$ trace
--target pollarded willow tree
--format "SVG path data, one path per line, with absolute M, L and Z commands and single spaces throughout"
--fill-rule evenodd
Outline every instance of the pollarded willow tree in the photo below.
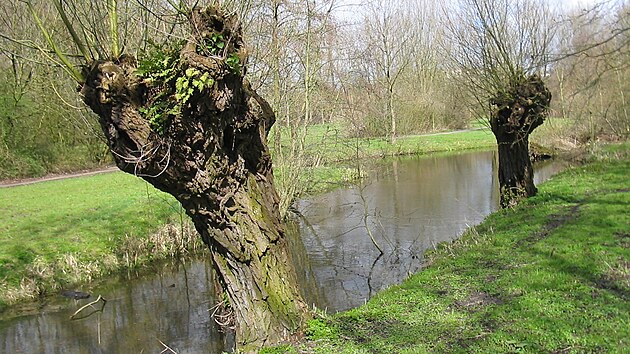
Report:
M 454 72 L 459 74 L 463 83 L 480 108 L 478 115 L 487 120 L 498 144 L 501 206 L 505 207 L 513 205 L 523 198 L 535 195 L 537 191 L 533 181 L 533 170 L 529 154 L 529 137 L 533 130 L 542 124 L 548 115 L 551 96 L 543 81 L 548 67 L 549 53 L 554 35 L 552 12 L 543 0 L 512 1 L 508 0 L 459 0 L 456 7 L 448 10 L 450 15 L 447 29 L 452 60 L 456 64 Z
M 210 251 L 226 313 L 231 314 L 236 336 L 237 349 L 248 353 L 262 346 L 281 342 L 301 328 L 308 316 L 307 308 L 301 296 L 278 209 L 278 196 L 274 187 L 271 159 L 267 145 L 267 135 L 276 118 L 269 104 L 252 89 L 244 77 L 247 56 L 238 19 L 213 6 L 205 8 L 179 9 L 188 25 L 188 33 L 180 40 L 175 39 L 155 48 L 139 60 L 124 51 L 119 33 L 118 16 L 132 14 L 128 3 L 108 0 L 104 18 L 109 18 L 104 38 L 98 37 L 98 32 L 68 12 L 70 1 L 55 1 L 56 8 L 83 61 L 77 65 L 60 48 L 38 16 L 36 9 L 29 1 L 27 5 L 59 62 L 77 80 L 82 99 L 96 114 L 116 163 L 121 170 L 142 178 L 157 188 L 174 196 L 183 206 Z

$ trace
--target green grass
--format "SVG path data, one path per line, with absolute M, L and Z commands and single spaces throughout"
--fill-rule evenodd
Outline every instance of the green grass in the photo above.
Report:
M 360 178 L 358 170 L 365 170 L 365 166 L 375 159 L 389 157 L 408 155 L 418 155 L 480 149 L 487 149 L 497 146 L 494 137 L 490 131 L 486 129 L 446 134 L 436 134 L 399 137 L 393 145 L 387 138 L 351 138 L 345 137 L 343 128 L 335 124 L 317 124 L 309 127 L 304 140 L 304 153 L 299 159 L 294 160 L 289 152 L 291 144 L 287 132 L 282 130 L 281 144 L 282 154 L 275 150 L 274 157 L 275 169 L 277 176 L 276 181 L 281 193 L 284 187 L 297 183 L 306 188 L 297 188 L 307 194 L 315 194 L 335 188 Z M 272 146 L 275 132 L 272 132 L 270 139 Z M 303 196 L 300 192 L 298 197 Z
M 427 135 L 420 135 L 399 137 L 393 145 L 387 138 L 351 138 L 345 137 L 340 127 L 330 124 L 321 124 L 309 127 L 309 131 L 305 141 L 306 150 L 319 155 L 324 163 L 328 163 L 358 159 L 430 153 L 490 148 L 496 146 L 495 138 L 488 129 L 483 129 L 451 134 Z M 282 144 L 285 148 L 288 144 L 286 134 L 283 134 Z
M 179 207 L 173 198 L 156 190 L 138 178 L 119 172 L 86 177 L 40 183 L 26 186 L 0 189 L 0 240 L 0 281 L 7 286 L 17 286 L 24 276 L 33 275 L 33 263 L 37 260 L 42 266 L 54 263 L 63 255 L 70 254 L 82 263 L 102 261 L 104 256 L 115 255 L 125 237 L 145 237 L 178 216 Z
M 148 236 L 167 223 L 180 220 L 179 206 L 173 198 L 154 189 L 138 178 L 121 173 L 113 173 L 88 177 L 48 182 L 25 186 L 0 189 L 0 304 L 46 292 L 73 282 L 85 280 L 128 265 L 131 257 L 134 264 L 138 258 L 155 259 L 155 241 Z M 306 142 L 314 145 L 323 156 L 319 167 L 297 170 L 299 178 L 308 177 L 308 192 L 313 193 L 329 189 L 357 178 L 356 168 L 336 165 L 334 161 L 362 158 L 492 147 L 492 134 L 479 131 L 444 135 L 401 138 L 395 146 L 382 139 L 335 139 L 333 135 L 334 125 L 317 125 L 310 130 Z M 357 141 L 360 145 L 359 155 L 350 153 Z M 276 178 L 281 184 L 283 175 Z M 284 170 L 277 166 L 276 172 Z
M 414 353 L 437 352 L 449 353 L 570 352 L 625 352 L 630 346 L 630 215 L 628 211 L 630 206 L 630 143 L 620 148 L 610 148 L 604 151 L 597 162 L 565 172 L 541 186 L 538 196 L 529 199 L 516 208 L 497 212 L 453 244 L 443 244 L 429 256 L 429 266 L 403 283 L 378 294 L 362 307 L 313 321 L 307 331 L 311 339 L 302 346 L 316 353 Z

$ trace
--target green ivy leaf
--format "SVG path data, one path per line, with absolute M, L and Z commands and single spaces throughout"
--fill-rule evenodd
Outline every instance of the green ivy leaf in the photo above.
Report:
M 190 78 L 191 77 L 197 76 L 199 73 L 199 71 L 197 69 L 193 68 L 187 68 L 185 72 L 186 76 Z
M 235 73 L 240 75 L 240 60 L 237 54 L 233 54 L 226 59 L 226 63 L 231 70 Z

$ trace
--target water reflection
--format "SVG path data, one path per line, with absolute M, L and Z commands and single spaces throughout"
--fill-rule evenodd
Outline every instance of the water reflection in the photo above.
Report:
M 0 322 L 0 353 L 160 353 L 167 346 L 179 353 L 221 353 L 224 349 L 223 340 L 208 312 L 215 303 L 210 266 L 203 262 L 198 261 L 179 266 L 165 265 L 156 268 L 151 276 L 131 279 L 126 276 L 91 290 L 94 296 L 101 294 L 107 301 L 103 311 L 81 320 L 71 321 L 70 317 L 77 309 L 91 300 L 76 301 L 58 297 L 44 306 L 40 313 Z
M 342 189 L 299 202 L 297 206 L 303 216 L 294 230 L 288 229 L 295 262 L 302 278 L 302 288 L 308 301 L 330 311 L 344 310 L 360 305 L 381 289 L 400 282 L 420 268 L 424 252 L 440 242 L 455 239 L 470 225 L 476 224 L 498 207 L 498 184 L 493 165 L 496 158 L 494 152 L 475 152 L 455 155 L 391 160 L 378 165 L 364 185 Z M 93 296 L 101 295 L 108 300 L 103 312 L 79 321 L 72 321 L 68 318 L 89 299 L 77 302 L 58 296 L 33 314 L 0 321 L 0 353 L 159 353 L 166 349 L 165 345 L 179 353 L 219 353 L 229 348 L 210 316 L 210 309 L 215 305 L 211 266 L 202 260 L 177 265 L 163 265 L 140 277 L 119 277 L 90 290 Z M 547 163 L 536 167 L 536 184 L 562 169 L 558 163 Z M 368 227 L 383 253 L 379 252 L 368 235 Z
M 303 215 L 300 231 L 310 261 L 311 271 L 320 290 L 307 293 L 308 300 L 330 311 L 341 311 L 361 305 L 376 292 L 393 284 L 400 283 L 409 275 L 418 271 L 422 265 L 424 252 L 439 243 L 457 238 L 468 227 L 479 223 L 499 206 L 498 182 L 495 165 L 496 156 L 493 151 L 434 157 L 410 158 L 380 164 L 365 185 L 337 190 L 299 203 L 298 208 Z M 541 174 L 536 166 L 537 184 L 558 171 L 558 164 L 549 163 L 542 166 Z M 383 253 L 382 255 L 369 236 L 368 228 Z

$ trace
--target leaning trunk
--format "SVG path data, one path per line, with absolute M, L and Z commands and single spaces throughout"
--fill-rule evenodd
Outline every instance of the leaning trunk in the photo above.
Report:
M 527 77 L 523 75 L 513 78 L 506 90 L 499 92 L 490 102 L 495 108 L 491 114 L 490 121 L 491 128 L 497 140 L 499 157 L 499 167 L 500 203 L 503 208 L 515 205 L 521 199 L 535 195 L 537 191 L 533 179 L 533 169 L 529 154 L 529 136 L 531 132 L 543 123 L 547 115 L 551 98 L 551 94 L 537 74 Z
M 266 139 L 275 117 L 269 104 L 250 88 L 244 78 L 246 56 L 238 21 L 212 8 L 191 13 L 192 34 L 187 42 L 175 50 L 162 50 L 155 61 L 138 63 L 130 56 L 95 62 L 85 72 L 86 81 L 81 90 L 85 103 L 97 114 L 117 165 L 121 170 L 143 178 L 157 188 L 174 196 L 182 205 L 210 250 L 222 301 L 218 321 L 235 329 L 237 349 L 246 352 L 283 341 L 302 327 L 307 317 L 307 308 L 300 294 L 278 209 L 279 199 L 275 189 L 269 152 Z

